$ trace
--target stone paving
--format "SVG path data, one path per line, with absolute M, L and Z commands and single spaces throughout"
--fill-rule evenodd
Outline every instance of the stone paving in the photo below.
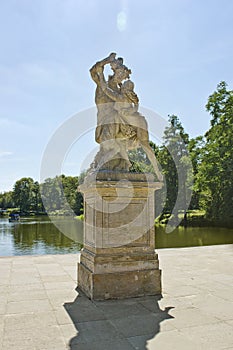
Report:
M 161 297 L 146 297 L 122 300 L 92 302 L 76 290 L 76 265 L 79 255 L 62 255 L 28 256 L 0 258 L 0 350 L 62 350 L 67 349 L 76 350 L 140 350 L 149 349 L 162 350 L 175 349 L 184 350 L 203 349 L 207 350 L 222 349 L 233 350 L 233 245 L 158 250 L 162 272 L 163 292 Z

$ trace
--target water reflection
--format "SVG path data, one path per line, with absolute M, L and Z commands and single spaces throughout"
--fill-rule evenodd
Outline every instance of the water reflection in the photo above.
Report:
M 201 246 L 223 244 L 233 244 L 233 228 L 206 227 L 186 227 L 188 228 L 180 227 L 176 228 L 172 233 L 167 234 L 164 227 L 157 227 L 156 230 L 156 248 L 175 248 L 180 247 Z
M 52 223 L 48 217 L 33 217 L 31 218 L 23 218 L 20 223 L 9 223 L 8 219 L 0 218 L 0 256 L 27 255 L 60 254 L 71 253 L 75 253 L 81 250 L 83 239 L 83 223 L 70 217 L 62 217 L 52 218 Z M 168 248 L 223 244 L 233 244 L 233 229 L 210 227 L 190 227 L 186 228 L 180 227 L 176 229 L 171 233 L 167 234 L 164 227 L 160 227 L 156 229 L 156 248 Z
M 7 219 L 0 219 L 0 256 L 25 255 L 61 254 L 68 253 L 75 253 L 81 249 L 82 245 L 82 222 L 71 218 L 59 218 L 59 223 L 62 230 L 60 231 L 48 218 L 42 217 L 40 218 L 36 218 L 22 219 L 20 223 L 9 223 Z M 61 232 L 66 232 L 66 227 L 68 235 L 65 235 Z M 73 239 L 71 239 L 71 232 L 73 232 Z

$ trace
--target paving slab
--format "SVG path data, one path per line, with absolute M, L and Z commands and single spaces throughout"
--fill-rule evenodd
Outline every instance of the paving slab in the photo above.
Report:
M 71 340 L 71 344 L 78 344 L 97 343 L 105 341 L 106 342 L 110 340 L 116 342 L 124 338 L 120 332 L 112 325 L 110 321 L 106 320 L 99 320 L 97 321 L 92 321 L 80 322 L 77 326 L 78 334 L 77 332 L 77 337 L 76 337 Z
M 155 338 L 154 333 L 149 335 L 139 336 L 128 338 L 129 342 L 134 346 L 134 349 L 143 350 L 141 349 L 156 350 L 193 350 L 201 350 L 200 345 L 198 346 L 193 342 L 177 330 L 170 330 L 172 331 L 160 332 Z M 208 348 L 204 349 L 207 350 Z
M 181 329 L 181 334 L 189 339 L 198 346 L 201 345 L 201 349 L 209 349 L 218 350 L 227 348 L 227 346 L 232 346 L 233 336 L 233 331 L 232 327 L 224 322 L 219 322 L 219 323 L 200 325 L 193 327 L 189 327 Z
M 7 310 L 6 313 L 9 314 L 17 314 L 43 312 L 52 310 L 52 306 L 51 305 L 47 299 L 38 299 L 36 300 L 18 301 L 8 302 L 7 306 Z
M 233 350 L 233 299 L 232 295 L 233 279 L 232 267 L 233 263 L 233 245 L 215 246 L 158 250 L 162 275 L 163 292 L 161 296 L 152 296 L 120 300 L 92 301 L 77 289 L 77 262 L 80 254 L 36 256 L 12 257 L 0 258 L 0 350 L 90 350 L 131 350 L 135 349 L 144 350 L 166 350 L 175 349 L 204 350 L 208 349 Z
M 137 301 L 133 303 L 128 303 L 121 301 L 120 302 L 116 300 L 111 302 L 106 303 L 105 301 L 101 302 L 95 302 L 95 304 L 99 310 L 101 310 L 107 319 L 115 319 L 124 317 L 129 314 L 130 315 L 138 315 L 143 318 L 143 315 L 147 315 L 150 314 L 150 311 Z
M 11 292 L 8 293 L 8 302 L 14 302 L 34 300 L 46 299 L 48 298 L 45 290 L 41 289 L 37 290 L 35 289 L 31 290 L 27 290 L 22 293 L 22 292 L 19 287 L 17 291 Z
M 135 346 L 134 348 L 127 339 L 114 339 L 116 340 L 101 341 L 88 343 L 84 343 L 72 344 L 72 350 L 135 350 Z

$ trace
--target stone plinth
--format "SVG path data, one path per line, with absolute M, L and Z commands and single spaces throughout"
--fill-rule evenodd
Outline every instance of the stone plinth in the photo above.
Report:
M 88 176 L 85 182 L 79 189 L 84 195 L 84 247 L 81 253 L 80 263 L 78 263 L 78 286 L 91 299 L 104 299 L 133 297 L 145 295 L 161 294 L 161 273 L 159 269 L 158 257 L 154 250 L 155 243 L 154 220 L 154 190 L 161 188 L 162 184 L 154 181 L 152 175 L 128 173 L 99 172 Z

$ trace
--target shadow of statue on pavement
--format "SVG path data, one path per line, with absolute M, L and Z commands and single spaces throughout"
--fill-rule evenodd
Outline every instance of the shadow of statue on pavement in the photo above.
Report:
M 85 296 L 81 291 L 77 289 L 78 295 L 74 302 L 64 303 L 64 308 L 69 315 L 77 330 L 77 335 L 70 340 L 69 345 L 70 350 L 122 350 L 129 350 L 137 349 L 142 350 L 147 349 L 147 341 L 155 337 L 160 331 L 160 323 L 165 320 L 174 318 L 167 312 L 174 307 L 167 307 L 163 310 L 160 309 L 158 302 L 163 296 L 149 296 L 119 300 L 92 301 Z

